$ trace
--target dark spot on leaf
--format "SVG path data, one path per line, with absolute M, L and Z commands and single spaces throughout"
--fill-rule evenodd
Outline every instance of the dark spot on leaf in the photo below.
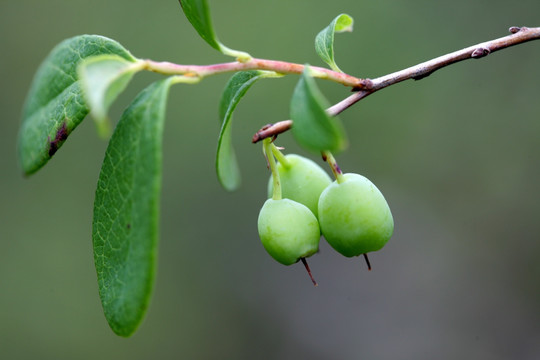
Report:
M 131 224 L 128 223 L 126 226 L 127 229 L 131 229 Z
M 61 126 L 57 131 L 55 138 L 52 141 L 50 137 L 48 139 L 50 145 L 48 153 L 50 157 L 52 157 L 67 138 L 69 134 L 68 132 L 67 125 L 67 119 L 65 119 Z

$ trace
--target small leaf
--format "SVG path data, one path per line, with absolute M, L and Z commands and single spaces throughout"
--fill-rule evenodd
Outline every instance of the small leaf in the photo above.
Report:
M 325 62 L 335 71 L 342 72 L 334 61 L 334 51 L 333 47 L 334 41 L 334 32 L 338 33 L 347 31 L 351 32 L 353 28 L 353 18 L 346 14 L 341 14 L 334 19 L 331 23 L 316 36 L 315 43 L 315 48 L 317 53 L 321 58 Z
M 106 136 L 109 132 L 109 121 L 107 113 L 110 106 L 121 92 L 125 89 L 134 74 L 142 69 L 144 62 L 140 61 L 127 60 L 117 55 L 100 55 L 87 58 L 80 63 L 78 70 L 78 74 L 81 81 L 81 86 L 83 90 L 83 94 L 90 108 L 90 114 L 94 117 L 101 135 Z
M 206 0 L 179 0 L 180 4 L 185 15 L 189 21 L 202 38 L 212 47 L 217 50 L 226 55 L 238 58 L 239 61 L 244 62 L 251 60 L 251 57 L 248 53 L 231 49 L 222 44 L 218 39 L 214 31 L 211 19 L 209 7 Z
M 233 75 L 225 87 L 220 103 L 219 114 L 222 124 L 221 130 L 219 135 L 216 159 L 216 169 L 218 178 L 223 187 L 228 191 L 232 191 L 238 188 L 240 184 L 240 174 L 235 154 L 231 142 L 232 115 L 238 103 L 252 85 L 258 80 L 262 78 L 273 77 L 278 77 L 277 73 L 264 71 L 246 71 L 244 72 L 239 72 Z
M 127 337 L 133 334 L 141 322 L 146 312 L 152 293 L 155 275 L 158 237 L 158 222 L 161 179 L 162 137 L 165 115 L 167 94 L 174 78 L 170 78 L 154 83 L 141 92 L 124 112 L 110 140 L 100 174 L 95 197 L 93 227 L 93 245 L 100 297 L 106 318 L 112 330 L 118 335 Z
M 328 106 L 328 102 L 317 87 L 315 81 L 309 74 L 309 68 L 307 64 L 294 91 L 291 102 L 290 109 L 290 116 L 293 121 L 292 130 L 294 137 L 299 144 L 312 151 L 339 151 L 344 149 L 347 143 L 345 133 L 341 123 L 338 118 L 329 116 L 325 110 Z
M 89 109 L 83 97 L 77 72 L 77 68 L 81 61 L 87 57 L 104 54 L 115 54 L 128 61 L 135 61 L 134 57 L 116 41 L 101 36 L 91 35 L 82 35 L 64 41 L 55 47 L 39 67 L 27 96 L 23 111 L 23 120 L 19 134 L 18 145 L 19 159 L 24 173 L 28 175 L 37 171 L 48 161 L 61 146 L 71 132 L 77 127 L 87 114 Z

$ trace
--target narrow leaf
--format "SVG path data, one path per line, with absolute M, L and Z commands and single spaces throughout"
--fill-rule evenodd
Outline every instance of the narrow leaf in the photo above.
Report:
M 132 335 L 141 322 L 146 312 L 153 288 L 156 266 L 158 235 L 158 222 L 161 179 L 162 135 L 165 115 L 167 94 L 173 78 L 169 78 L 151 85 L 141 92 L 124 112 L 112 136 L 106 152 L 97 187 L 94 206 L 93 233 L 93 245 L 100 297 L 106 318 L 111 328 L 116 334 L 126 337 Z
M 236 57 L 239 61 L 244 62 L 249 61 L 251 57 L 248 53 L 231 49 L 222 44 L 218 39 L 214 31 L 211 19 L 209 7 L 206 0 L 179 0 L 180 4 L 185 15 L 189 21 L 202 38 L 212 47 L 217 50 L 226 55 Z
M 39 67 L 27 96 L 23 111 L 23 119 L 19 134 L 18 145 L 19 159 L 24 173 L 28 175 L 37 171 L 49 160 L 60 147 L 68 136 L 85 117 L 89 109 L 83 97 L 77 72 L 77 67 L 82 60 L 88 57 L 103 54 L 115 54 L 129 61 L 135 61 L 134 57 L 116 41 L 104 37 L 93 35 L 83 35 L 68 39 L 56 46 Z
M 214 32 L 211 20 L 207 1 L 203 0 L 179 0 L 180 4 L 185 15 L 189 21 L 202 38 L 211 46 L 218 51 L 220 50 L 220 45 Z
M 290 116 L 293 121 L 292 130 L 294 137 L 299 144 L 310 150 L 319 152 L 324 150 L 335 151 L 339 151 L 344 149 L 347 143 L 345 133 L 341 123 L 337 117 L 330 117 L 327 113 L 325 109 L 329 106 L 327 101 L 317 87 L 315 81 L 309 74 L 309 67 L 306 65 L 305 69 L 294 91 L 291 102 L 290 109 Z
M 108 135 L 109 131 L 109 121 L 107 113 L 110 106 L 121 92 L 125 89 L 134 74 L 142 69 L 143 61 L 138 61 L 128 60 L 116 55 L 100 55 L 87 58 L 80 63 L 78 70 L 78 74 L 80 79 L 84 97 L 90 108 L 90 114 L 94 117 L 101 135 Z
M 240 174 L 235 154 L 231 142 L 232 115 L 238 103 L 248 90 L 257 80 L 267 77 L 278 77 L 276 73 L 264 71 L 247 71 L 243 72 L 239 72 L 233 75 L 225 87 L 220 103 L 219 114 L 222 124 L 221 130 L 219 135 L 216 159 L 216 169 L 218 178 L 223 187 L 228 191 L 232 191 L 238 188 L 240 184 Z
M 331 23 L 316 36 L 315 43 L 315 48 L 317 53 L 321 58 L 325 62 L 335 71 L 342 72 L 334 61 L 334 51 L 333 47 L 334 41 L 334 33 L 346 32 L 351 32 L 353 28 L 353 18 L 346 14 L 341 14 L 334 19 Z

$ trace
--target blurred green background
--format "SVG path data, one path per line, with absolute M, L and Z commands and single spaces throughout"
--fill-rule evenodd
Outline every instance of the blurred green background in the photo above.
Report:
M 540 359 L 540 121 L 540 42 L 531 42 L 496 53 L 477 61 L 466 61 L 444 69 L 419 82 L 406 81 L 367 98 L 340 116 L 349 131 L 350 148 L 337 158 L 344 171 L 363 173 L 381 189 L 393 210 L 396 226 L 394 237 L 382 251 L 370 255 L 374 270 L 368 273 L 362 259 L 345 259 L 321 241 L 321 251 L 309 261 L 320 287 L 314 289 L 301 265 L 285 267 L 270 259 L 259 242 L 256 229 L 257 213 L 264 200 L 268 173 L 258 145 L 250 144 L 251 135 L 264 124 L 288 118 L 289 101 L 297 76 L 257 83 L 239 105 L 235 117 L 234 139 L 243 175 L 242 189 L 228 194 L 219 187 L 213 168 L 218 129 L 217 105 L 228 76 L 210 78 L 195 86 L 175 85 L 170 94 L 164 144 L 164 168 L 159 271 L 152 303 L 144 324 L 131 339 L 118 338 L 110 331 L 101 311 L 91 248 L 92 199 L 107 142 L 97 139 L 92 121 L 85 121 L 46 167 L 29 179 L 21 176 L 15 149 L 22 105 L 35 70 L 54 45 L 69 37 L 84 33 L 104 35 L 116 39 L 138 57 L 201 64 L 230 61 L 203 43 L 184 17 L 177 1 L 0 0 L 1 153 L 0 162 L 0 355 L 2 359 L 378 359 Z M 313 49 L 314 35 L 343 11 L 356 18 L 354 33 L 337 36 L 336 59 L 342 70 L 361 77 L 377 77 L 476 43 L 507 35 L 508 26 L 540 26 L 538 0 L 505 1 L 483 0 L 430 1 L 426 0 L 332 1 L 306 0 L 284 1 L 210 0 L 217 35 L 227 45 L 261 57 L 321 65 Z M 139 74 L 111 110 L 115 119 L 141 88 L 160 77 L 153 74 Z M 332 103 L 350 94 L 342 86 L 318 81 Z M 290 134 L 283 134 L 278 141 L 287 151 L 305 153 L 295 145 Z

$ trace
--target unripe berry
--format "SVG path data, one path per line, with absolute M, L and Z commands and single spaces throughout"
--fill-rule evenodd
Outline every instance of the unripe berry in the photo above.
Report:
M 285 165 L 280 162 L 277 167 L 281 181 L 282 197 L 293 200 L 307 206 L 316 217 L 318 216 L 318 203 L 321 192 L 332 182 L 330 177 L 318 164 L 311 160 L 302 156 L 294 154 L 289 154 L 285 156 L 288 165 Z M 273 188 L 272 179 L 271 177 L 268 186 L 268 197 L 272 197 Z
M 267 252 L 277 261 L 285 265 L 290 265 L 295 263 L 302 258 L 309 257 L 318 251 L 318 246 L 320 238 L 320 231 L 318 221 L 311 211 L 305 206 L 289 199 L 279 199 L 281 200 L 267 199 L 260 211 L 258 219 L 258 230 L 261 241 Z
M 344 174 L 341 183 L 334 182 L 324 190 L 320 197 L 318 205 L 320 226 L 323 235 L 328 242 L 335 250 L 348 257 L 356 256 L 381 249 L 385 245 L 392 235 L 394 226 L 391 212 L 385 198 L 372 182 L 359 174 Z

